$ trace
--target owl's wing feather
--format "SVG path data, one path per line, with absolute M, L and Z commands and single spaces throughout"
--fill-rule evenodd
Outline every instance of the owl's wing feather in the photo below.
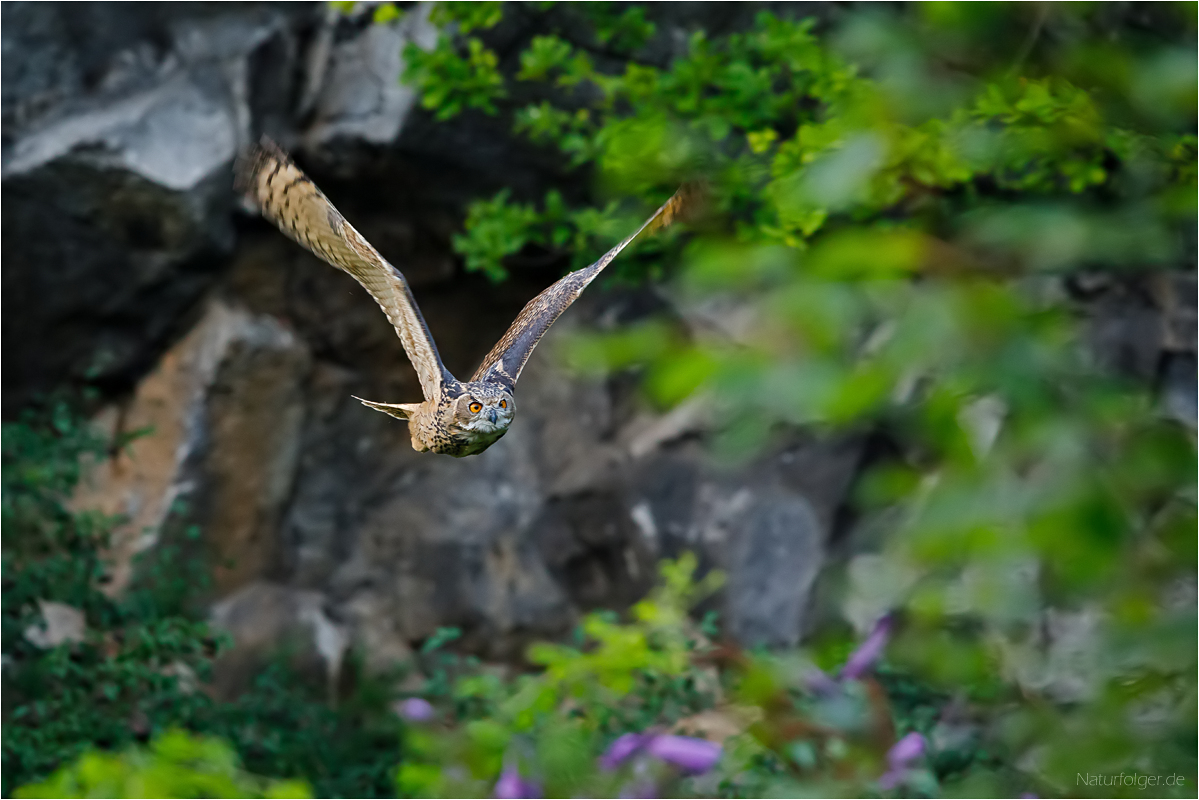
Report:
M 698 187 L 687 185 L 680 189 L 633 233 L 589 266 L 568 274 L 538 295 L 526 305 L 501 339 L 486 356 L 471 380 L 476 381 L 488 379 L 502 383 L 511 389 L 518 379 L 534 348 L 547 330 L 615 257 L 643 232 L 650 232 L 668 226 L 692 203 Z
M 265 137 L 261 143 L 239 162 L 237 169 L 237 187 L 252 200 L 262 213 L 291 238 L 330 264 L 350 274 L 370 293 L 394 327 L 409 358 L 416 369 L 425 399 L 439 398 L 443 383 L 454 381 L 441 360 L 427 326 L 402 273 L 385 260 L 345 219 L 318 188 L 291 161 L 279 147 Z

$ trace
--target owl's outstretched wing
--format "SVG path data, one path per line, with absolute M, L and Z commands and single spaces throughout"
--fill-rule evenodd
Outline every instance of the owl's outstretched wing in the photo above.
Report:
M 692 205 L 699 187 L 688 185 L 681 188 L 636 231 L 607 252 L 595 263 L 565 276 L 537 296 L 526 305 L 501 339 L 487 355 L 473 377 L 472 381 L 488 379 L 502 383 L 510 389 L 514 386 L 533 350 L 546 331 L 611 261 L 641 233 L 662 228 L 672 223 L 684 209 Z
M 453 380 L 441 360 L 426 324 L 403 275 L 383 258 L 344 218 L 317 187 L 296 167 L 279 147 L 264 137 L 260 144 L 240 160 L 236 169 L 238 188 L 252 200 L 262 213 L 290 237 L 330 264 L 349 273 L 370 293 L 394 327 L 409 358 L 416 370 L 425 399 L 439 398 L 443 383 Z

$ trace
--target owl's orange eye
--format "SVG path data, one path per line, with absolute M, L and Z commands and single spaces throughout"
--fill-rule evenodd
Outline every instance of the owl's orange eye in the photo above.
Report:
M 477 413 L 482 410 L 482 405 L 477 402 L 473 402 L 468 405 L 469 410 L 473 413 Z
M 500 408 L 506 409 L 507 407 L 507 403 L 506 399 L 502 399 L 499 404 Z

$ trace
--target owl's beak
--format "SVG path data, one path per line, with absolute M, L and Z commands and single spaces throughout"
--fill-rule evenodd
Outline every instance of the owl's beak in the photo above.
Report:
M 488 413 L 488 417 L 491 423 L 495 424 L 497 421 L 497 414 L 494 408 L 491 408 Z

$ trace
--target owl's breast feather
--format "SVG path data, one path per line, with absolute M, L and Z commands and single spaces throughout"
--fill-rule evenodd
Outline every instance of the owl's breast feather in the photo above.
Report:
M 463 457 L 478 454 L 486 450 L 506 433 L 507 427 L 484 433 L 472 432 L 467 435 L 457 435 L 445 436 L 437 442 L 430 449 L 435 452 L 456 457 Z
M 458 457 L 473 455 L 483 452 L 502 437 L 507 431 L 507 426 L 486 431 L 469 431 L 448 428 L 443 422 L 434 415 L 418 415 L 409 420 L 409 424 L 413 449 L 419 452 L 431 452 Z

